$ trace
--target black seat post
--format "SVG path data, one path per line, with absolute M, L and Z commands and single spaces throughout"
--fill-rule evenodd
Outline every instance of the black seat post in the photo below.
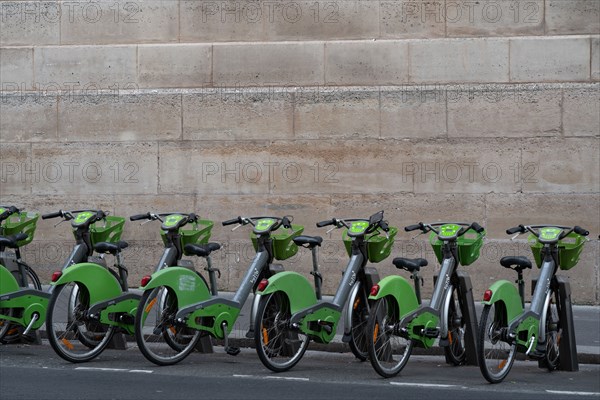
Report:
M 318 260 L 318 246 L 315 245 L 311 247 L 313 270 L 311 273 L 314 277 L 315 289 L 316 296 L 318 300 L 322 300 L 322 276 L 319 271 Z
M 518 284 L 518 289 L 521 300 L 522 306 L 524 309 L 525 303 L 525 298 L 524 300 L 525 294 L 525 282 L 523 278 L 523 270 L 521 267 L 517 267 L 516 266 L 515 271 L 517 271 L 518 277 L 518 279 L 514 282 Z
M 128 291 L 128 272 L 124 265 L 123 264 L 121 255 L 121 251 L 117 251 L 115 255 L 116 260 L 116 264 L 118 271 L 119 276 L 121 280 L 121 284 L 122 288 L 124 291 Z
M 218 290 L 216 272 L 217 274 L 218 270 L 212 268 L 212 262 L 211 257 L 212 256 L 208 255 L 206 257 L 207 267 L 206 269 L 208 272 L 209 277 L 211 294 L 214 296 L 218 296 Z
M 423 281 L 419 274 L 419 270 L 414 270 L 411 275 L 412 280 L 413 279 L 415 290 L 416 297 L 419 305 L 421 305 L 421 296 L 420 287 Z

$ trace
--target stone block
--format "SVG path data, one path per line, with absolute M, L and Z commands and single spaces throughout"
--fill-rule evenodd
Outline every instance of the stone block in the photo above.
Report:
M 414 193 L 470 193 L 475 194 L 491 192 L 504 192 L 509 193 L 516 192 L 520 187 L 520 183 L 514 176 L 513 170 L 520 160 L 519 144 L 512 140 L 496 139 L 450 139 L 416 143 L 412 149 L 409 157 L 404 159 L 401 164 L 396 170 L 403 181 L 414 181 Z
M 285 42 L 281 43 L 216 44 L 213 47 L 213 85 L 218 86 L 275 86 L 322 85 L 324 81 L 323 43 L 315 42 Z
M 184 139 L 197 140 L 242 140 L 267 138 L 272 139 L 291 139 L 293 135 L 293 91 L 281 87 L 262 89 L 209 89 L 183 94 L 183 130 Z
M 548 140 L 531 140 L 523 145 L 522 158 L 533 165 L 530 178 L 523 182 L 523 192 L 565 193 L 598 193 L 600 189 L 600 160 L 598 156 L 600 149 L 600 140 L 596 138 L 576 138 Z
M 592 40 L 591 57 L 591 79 L 594 81 L 600 81 L 600 37 L 592 37 L 591 42 Z
M 167 140 L 179 139 L 181 135 L 181 94 L 151 94 L 120 92 L 100 94 L 96 92 L 87 95 L 61 96 L 58 107 L 59 123 L 59 131 L 58 136 L 60 140 L 73 142 L 84 141 L 134 141 Z
M 600 85 L 596 85 L 586 86 L 564 87 L 563 110 L 563 128 L 565 136 L 597 136 L 600 132 Z
M 417 40 L 409 42 L 410 64 L 410 74 L 409 78 L 412 83 L 464 83 L 504 82 L 508 81 L 509 71 L 508 57 L 509 47 L 507 39 L 497 39 L 480 38 L 476 39 L 449 39 Z
M 265 32 L 265 40 L 269 41 L 284 40 L 324 40 L 373 39 L 379 37 L 379 2 L 349 0 L 345 1 L 337 1 L 319 0 L 317 1 L 273 2 L 266 1 L 262 2 L 263 14 L 263 21 Z M 266 11 L 272 11 L 268 15 Z
M 532 193 L 516 193 L 512 194 L 500 193 L 486 194 L 486 201 L 488 236 L 493 239 L 506 240 L 512 238 L 504 232 L 510 228 L 521 224 L 526 225 L 545 224 L 543 223 L 571 226 L 579 225 L 592 232 L 597 232 L 600 228 L 600 197 L 596 194 L 579 194 L 575 196 L 567 194 L 551 193 L 536 194 Z M 525 235 L 519 238 L 526 239 Z
M 515 82 L 542 82 L 565 81 L 586 81 L 590 79 L 590 37 L 544 37 L 542 38 L 524 38 L 510 39 L 510 81 Z
M 412 139 L 431 138 L 445 136 L 447 132 L 446 123 L 446 101 L 445 90 L 443 86 L 431 85 L 416 86 L 412 85 L 399 86 L 401 87 L 380 88 L 380 112 L 381 138 L 395 138 L 399 139 L 408 138 Z
M 57 113 L 57 95 L 43 95 L 36 93 L 18 92 L 12 95 L 4 94 L 0 97 L 0 142 L 19 142 L 56 141 L 57 137 L 58 122 Z
M 210 44 L 169 44 L 167 45 L 138 45 L 138 80 L 140 88 L 188 88 L 210 86 L 212 74 L 212 50 Z
M 544 34 L 544 0 L 536 0 L 516 3 L 508 1 L 485 0 L 476 2 L 463 1 L 459 2 L 446 2 L 445 15 L 447 37 L 478 37 L 485 36 L 489 37 L 506 36 L 536 36 Z
M 580 34 L 600 34 L 600 2 L 593 0 L 574 0 L 570 1 L 554 0 L 547 0 L 545 6 L 546 33 L 553 35 Z
M 31 152 L 30 145 L 25 143 L 3 143 L 0 147 L 0 195 L 2 198 L 2 204 L 9 200 L 6 196 L 21 195 L 29 195 L 31 192 L 31 183 L 35 176 L 32 177 L 31 170 Z
M 80 90 L 117 89 L 137 87 L 136 67 L 136 46 L 66 46 L 64 47 L 45 47 L 35 48 L 35 63 L 34 67 L 36 82 L 43 87 L 56 86 L 61 89 L 75 88 Z
M 241 146 L 233 145 L 227 142 L 193 142 L 179 143 L 167 142 L 159 144 L 159 168 L 160 184 L 159 193 L 204 194 L 261 194 L 268 193 L 271 169 L 270 164 L 272 156 L 266 142 L 248 142 Z
M 182 42 L 230 42 L 261 41 L 265 40 L 264 27 L 265 23 L 274 23 L 276 2 L 227 0 L 223 1 L 210 1 L 180 0 L 180 38 Z M 282 15 L 278 13 L 277 17 L 283 19 Z
M 1 91 L 19 91 L 32 90 L 34 78 L 33 48 L 0 48 L 0 67 L 1 73 L 0 77 Z
M 273 194 L 326 193 L 382 193 L 411 191 L 413 186 L 412 177 L 404 179 L 399 173 L 403 162 L 408 159 L 413 147 L 409 144 L 390 141 L 370 140 L 345 140 L 318 141 L 312 140 L 298 141 L 294 143 L 284 142 L 275 142 L 269 147 L 270 161 L 280 161 L 278 169 L 282 173 L 276 173 L 271 189 Z
M 0 2 L 0 46 L 53 45 L 58 45 L 60 40 L 61 3 L 57 1 L 4 1 Z
M 497 85 L 471 86 L 458 85 L 449 87 L 447 94 L 448 102 L 448 136 L 453 137 L 517 137 L 540 136 L 560 136 L 561 124 L 561 101 L 562 93 L 560 89 L 554 86 L 545 87 L 536 85 Z
M 296 97 L 294 111 L 294 130 L 296 138 L 362 138 L 367 137 L 374 138 L 379 137 L 379 93 L 368 88 L 319 88 L 316 92 L 299 93 Z
M 325 84 L 330 85 L 396 85 L 408 82 L 408 44 L 404 41 L 345 41 L 343 42 L 326 42 L 325 47 L 326 60 L 325 71 Z
M 380 1 L 380 34 L 382 38 L 400 38 L 404 39 L 421 38 L 436 38 L 445 36 L 445 1 Z
M 111 44 L 170 42 L 177 42 L 179 38 L 179 2 L 167 0 L 150 0 L 138 1 L 116 0 L 108 2 L 61 2 L 61 7 L 63 14 L 61 20 L 61 43 L 72 45 L 88 44 L 92 45 Z
M 58 194 L 65 196 L 85 194 L 118 194 L 131 195 L 156 193 L 158 185 L 157 166 L 157 145 L 152 143 L 138 142 L 134 143 L 71 143 L 51 145 L 33 144 L 31 158 L 35 171 L 32 193 L 35 196 Z

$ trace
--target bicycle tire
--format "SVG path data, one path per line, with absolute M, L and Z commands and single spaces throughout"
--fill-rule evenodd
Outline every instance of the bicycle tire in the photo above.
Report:
M 355 357 L 361 361 L 365 361 L 368 357 L 368 344 L 366 332 L 367 326 L 369 319 L 369 309 L 365 294 L 363 293 L 362 290 L 356 295 L 354 299 L 350 299 L 353 303 L 351 315 L 351 335 L 349 343 L 350 348 Z
M 466 324 L 462 314 L 458 297 L 458 292 L 456 288 L 453 288 L 450 298 L 450 302 L 448 310 L 448 315 L 445 317 L 447 321 L 448 333 L 447 339 L 449 342 L 448 346 L 444 346 L 444 350 L 447 363 L 457 366 L 464 364 L 466 359 L 465 338 L 465 330 Z
M 178 311 L 176 294 L 168 287 L 163 286 L 147 290 L 143 294 L 137 309 L 135 321 L 135 338 L 141 352 L 148 360 L 160 366 L 173 365 L 185 359 L 194 349 L 201 335 L 200 331 L 191 329 L 183 323 L 176 321 L 175 317 Z
M 550 371 L 556 370 L 560 363 L 560 339 L 562 335 L 562 324 L 560 320 L 560 315 L 558 294 L 555 288 L 551 288 L 550 301 L 546 310 L 545 309 L 546 335 L 546 350 L 544 360 L 545 367 Z
M 262 297 L 259 303 L 255 320 L 255 327 L 254 332 L 256 349 L 260 360 L 267 368 L 275 372 L 284 372 L 295 366 L 303 356 L 308 346 L 310 338 L 297 329 L 291 328 L 289 321 L 291 317 L 289 299 L 284 292 L 279 291 Z
M 74 363 L 87 362 L 98 356 L 108 345 L 115 331 L 115 326 L 104 324 L 87 316 L 90 305 L 88 288 L 77 282 L 70 282 L 55 287 L 49 302 L 46 323 L 46 328 L 49 342 L 54 350 L 61 358 Z
M 18 324 L 12 323 L 10 321 L 0 320 L 0 342 L 7 344 L 15 343 L 20 341 L 22 333 L 26 328 Z M 28 287 L 31 289 L 42 290 L 41 282 L 34 270 L 27 265 L 24 265 L 27 277 Z M 14 310 L 10 309 L 3 309 L 2 314 L 12 316 L 14 315 Z M 19 277 L 14 277 L 19 281 L 20 281 Z
M 412 340 L 399 336 L 397 328 L 400 321 L 400 311 L 395 299 L 389 295 L 376 301 L 372 309 L 371 317 L 367 326 L 366 334 L 370 339 L 368 342 L 368 353 L 371 364 L 377 373 L 384 378 L 390 378 L 396 376 L 406 365 L 411 355 L 414 344 Z
M 479 367 L 485 379 L 489 382 L 495 384 L 503 381 L 510 371 L 514 362 L 516 355 L 516 343 L 510 344 L 502 340 L 501 333 L 507 328 L 506 313 L 503 303 L 497 302 L 490 305 L 485 305 L 483 310 L 479 327 L 478 343 L 477 350 Z

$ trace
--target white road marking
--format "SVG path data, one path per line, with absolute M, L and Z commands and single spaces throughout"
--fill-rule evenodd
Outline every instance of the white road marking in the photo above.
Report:
M 133 370 L 114 368 L 89 367 L 76 367 L 75 370 L 80 370 L 99 371 L 120 372 L 142 373 L 152 373 L 155 371 L 149 370 L 139 370 L 135 369 Z
M 436 387 L 443 388 L 458 387 L 458 385 L 442 384 L 419 383 L 414 383 L 396 382 L 390 382 L 390 384 L 400 386 L 405 386 L 426 387 Z
M 596 392 L 587 392 L 567 391 L 547 390 L 546 391 L 546 392 L 554 394 L 571 395 L 590 396 L 600 396 L 600 393 Z
M 150 374 L 154 372 L 155 371 L 149 370 L 130 370 L 127 372 L 134 373 L 146 373 Z
M 238 378 L 245 378 L 266 379 L 276 379 L 280 380 L 299 381 L 307 381 L 311 380 L 308 378 L 298 377 L 294 377 L 272 376 L 260 376 L 248 375 L 238 374 L 234 374 L 231 376 Z

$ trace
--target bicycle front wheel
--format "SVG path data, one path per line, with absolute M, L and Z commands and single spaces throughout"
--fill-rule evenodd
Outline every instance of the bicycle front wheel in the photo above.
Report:
M 400 311 L 394 298 L 389 295 L 376 301 L 371 313 L 371 317 L 367 326 L 366 335 L 370 340 L 368 342 L 368 352 L 371 363 L 376 372 L 383 377 L 388 378 L 396 376 L 405 366 L 412 352 L 413 346 L 413 341 L 399 335 L 398 326 L 400 319 Z
M 46 324 L 48 339 L 52 347 L 61 358 L 74 363 L 90 361 L 101 353 L 108 345 L 114 333 L 114 326 L 103 324 L 96 320 L 88 317 L 89 303 L 89 293 L 86 287 L 76 282 L 71 282 L 56 286 L 49 302 Z
M 352 299 L 353 305 L 351 315 L 351 336 L 349 346 L 355 357 L 362 361 L 366 360 L 368 356 L 368 344 L 366 332 L 369 316 L 369 309 L 367 301 L 362 293 L 358 293 L 356 297 Z
M 560 314 L 558 294 L 555 289 L 551 289 L 550 297 L 550 301 L 546 310 L 545 320 L 546 340 L 545 365 L 550 371 L 552 371 L 558 368 L 560 360 L 560 341 L 562 334 L 562 324 L 559 317 Z
M 255 342 L 258 355 L 261 361 L 266 367 L 275 372 L 281 372 L 289 370 L 299 362 L 308 347 L 309 337 L 297 329 L 293 329 L 290 324 L 291 313 L 289 300 L 286 294 L 278 291 L 267 296 L 261 297 L 255 321 Z
M 506 336 L 507 323 L 505 310 L 502 303 L 496 302 L 496 303 L 485 306 L 482 313 L 479 329 L 478 342 L 478 363 L 481 371 L 485 379 L 491 383 L 499 383 L 507 376 L 511 369 L 516 355 L 516 344 L 510 344 L 503 340 L 503 336 Z
M 464 363 L 466 358 L 465 341 L 465 328 L 466 324 L 462 314 L 457 290 L 453 289 L 451 294 L 447 317 L 448 337 L 447 335 L 448 345 L 444 347 L 446 359 L 447 363 L 454 365 L 460 365 Z
M 202 332 L 187 327 L 185 323 L 176 321 L 175 317 L 178 311 L 176 294 L 169 288 L 164 285 L 156 288 L 145 291 L 138 306 L 135 321 L 135 335 L 138 346 L 143 355 L 150 361 L 160 366 L 176 364 L 189 355 L 194 349 Z

